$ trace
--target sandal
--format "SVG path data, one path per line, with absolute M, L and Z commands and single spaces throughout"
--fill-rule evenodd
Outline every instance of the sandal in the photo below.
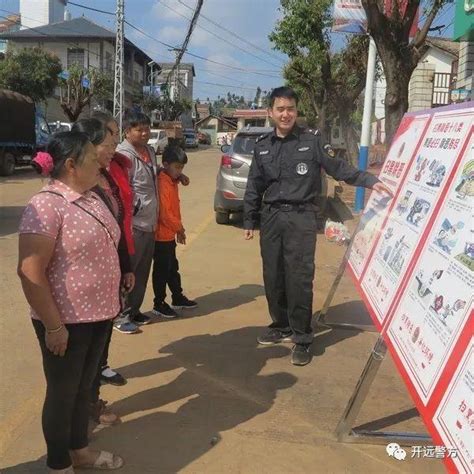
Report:
M 119 416 L 111 412 L 109 412 L 106 406 L 107 405 L 107 401 L 100 399 L 95 403 L 90 404 L 90 416 L 93 421 L 102 425 L 107 426 L 111 426 L 122 422 Z
M 86 469 L 109 470 L 115 470 L 120 468 L 124 465 L 124 461 L 122 457 L 106 451 L 100 451 L 99 455 L 93 464 L 82 464 L 73 466 L 76 469 Z

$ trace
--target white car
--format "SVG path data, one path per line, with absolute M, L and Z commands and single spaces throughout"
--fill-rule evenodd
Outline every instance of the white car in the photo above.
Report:
M 157 129 L 152 129 L 150 134 L 150 138 L 148 144 L 154 149 L 156 154 L 161 154 L 166 146 L 168 145 L 168 138 L 165 130 Z
M 57 122 L 50 122 L 48 123 L 51 133 L 70 131 L 72 127 L 72 123 L 56 121 Z

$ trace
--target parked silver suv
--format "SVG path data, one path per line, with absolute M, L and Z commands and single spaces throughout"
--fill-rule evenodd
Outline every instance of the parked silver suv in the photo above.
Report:
M 247 184 L 247 181 L 254 150 L 256 139 L 261 135 L 272 131 L 272 128 L 262 127 L 246 127 L 237 132 L 231 145 L 223 145 L 221 149 L 223 153 L 217 176 L 216 189 L 214 201 L 215 218 L 218 224 L 230 224 L 230 213 L 238 213 L 243 211 L 243 200 Z M 322 191 L 319 206 L 322 211 L 325 206 L 325 202 L 327 193 L 327 181 L 326 176 L 322 172 Z

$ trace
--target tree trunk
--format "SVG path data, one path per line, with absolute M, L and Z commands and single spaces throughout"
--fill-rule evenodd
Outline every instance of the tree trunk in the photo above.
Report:
M 341 131 L 346 147 L 346 158 L 348 162 L 354 166 L 357 166 L 358 160 L 359 151 L 358 142 L 359 141 L 353 125 L 351 121 L 341 109 L 340 110 L 339 117 L 340 121 Z
M 385 109 L 385 130 L 386 136 L 385 143 L 389 147 L 404 114 L 408 109 L 408 92 L 410 79 L 417 63 L 414 59 L 413 54 L 408 51 L 401 47 L 394 49 L 390 39 L 383 36 L 383 34 L 377 34 L 377 47 L 383 67 L 386 80 Z
M 395 70 L 397 71 L 396 80 L 394 77 L 391 81 L 387 80 L 387 85 L 385 97 L 385 133 L 386 135 L 385 142 L 389 147 L 403 117 L 409 106 L 408 97 L 409 83 L 412 71 L 408 72 L 403 70 L 401 67 L 395 66 Z

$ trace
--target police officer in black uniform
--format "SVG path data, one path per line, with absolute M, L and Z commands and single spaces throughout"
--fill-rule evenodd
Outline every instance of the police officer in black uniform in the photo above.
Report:
M 260 216 L 260 240 L 265 290 L 272 322 L 267 333 L 257 338 L 260 344 L 267 345 L 283 342 L 293 342 L 292 363 L 296 365 L 305 365 L 311 361 L 311 346 L 313 335 L 311 326 L 313 293 L 314 261 L 317 228 L 315 200 L 321 189 L 321 167 L 337 180 L 391 194 L 390 190 L 374 176 L 366 172 L 358 170 L 342 160 L 329 156 L 322 143 L 318 131 L 302 129 L 296 125 L 298 96 L 290 87 L 280 87 L 272 91 L 269 113 L 275 124 L 274 131 L 259 137 L 256 142 L 244 200 L 244 218 L 245 240 L 251 240 Z

